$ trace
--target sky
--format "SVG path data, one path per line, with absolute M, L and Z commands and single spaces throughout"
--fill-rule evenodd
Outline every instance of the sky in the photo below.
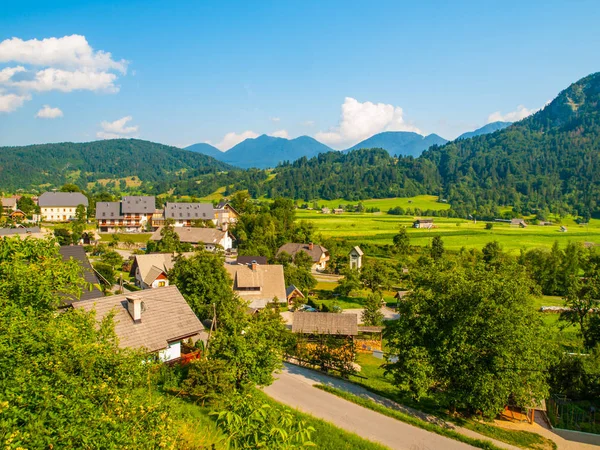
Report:
M 309 135 L 336 149 L 347 148 L 381 131 L 413 131 L 423 134 L 437 133 L 447 140 L 496 120 L 516 121 L 536 111 L 574 81 L 600 69 L 600 8 L 596 1 L 511 1 L 497 2 L 397 1 L 359 2 L 347 1 L 176 1 L 46 1 L 3 2 L 0 17 L 0 146 L 72 141 L 79 142 L 119 137 L 133 137 L 181 147 L 206 141 L 224 151 L 244 139 L 264 134 L 288 138 Z

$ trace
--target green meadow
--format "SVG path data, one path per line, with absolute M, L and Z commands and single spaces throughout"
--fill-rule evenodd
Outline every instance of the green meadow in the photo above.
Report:
M 385 212 L 390 208 L 397 206 L 426 209 L 449 208 L 446 204 L 437 203 L 434 197 L 419 196 L 413 199 L 413 203 L 408 203 L 409 199 L 388 199 L 363 201 L 365 207 L 378 207 L 383 211 L 379 213 L 360 213 L 324 214 L 315 210 L 297 210 L 297 220 L 309 220 L 314 224 L 316 231 L 326 237 L 344 239 L 353 244 L 392 244 L 392 239 L 401 225 L 407 227 L 412 245 L 428 246 L 434 236 L 442 237 L 446 248 L 450 250 L 458 250 L 463 247 L 480 249 L 490 241 L 498 241 L 506 251 L 515 254 L 521 250 L 542 247 L 550 248 L 556 240 L 562 248 L 570 241 L 600 243 L 600 220 L 592 219 L 588 225 L 583 226 L 576 224 L 574 220 L 569 218 L 563 219 L 561 224 L 567 228 L 567 232 L 559 232 L 560 225 L 545 226 L 529 224 L 526 228 L 521 228 L 505 223 L 494 222 L 492 230 L 485 230 L 486 222 L 477 222 L 453 218 L 434 218 L 434 229 L 416 229 L 411 227 L 416 217 L 390 215 Z

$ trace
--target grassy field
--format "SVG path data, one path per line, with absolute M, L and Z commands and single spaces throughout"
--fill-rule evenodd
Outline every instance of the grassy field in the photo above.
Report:
M 361 201 L 365 208 L 378 208 L 383 212 L 387 212 L 390 208 L 401 207 L 405 209 L 409 208 L 413 209 L 418 208 L 422 210 L 443 210 L 450 209 L 450 204 L 438 202 L 438 197 L 430 195 L 415 196 L 417 197 L 407 198 L 370 199 Z M 334 200 L 316 200 L 319 207 L 327 207 L 331 209 L 336 208 L 340 205 L 357 205 L 359 201 L 349 201 L 342 199 L 336 199 Z M 308 203 L 312 205 L 313 201 Z
M 110 233 L 103 233 L 105 234 L 100 234 L 101 242 L 110 242 L 113 240 L 113 236 L 118 236 L 120 242 L 124 242 L 128 239 L 136 243 L 146 243 L 149 239 L 152 233 L 118 233 L 114 234 Z
M 385 213 L 344 213 L 339 215 L 325 214 L 312 210 L 297 210 L 297 220 L 307 220 L 313 223 L 317 232 L 324 236 L 347 240 L 350 244 L 392 244 L 392 239 L 401 225 L 407 227 L 411 245 L 428 246 L 434 236 L 442 236 L 446 249 L 457 250 L 463 247 L 481 248 L 490 241 L 498 241 L 506 251 L 515 254 L 524 249 L 543 247 L 550 248 L 556 240 L 564 248 L 569 241 L 600 243 L 600 220 L 592 220 L 588 226 L 577 225 L 572 219 L 565 219 L 562 224 L 568 228 L 567 232 L 559 232 L 559 225 L 545 226 L 530 225 L 525 228 L 513 227 L 506 223 L 494 223 L 492 230 L 485 230 L 486 223 L 480 221 L 476 223 L 462 219 L 434 218 L 435 229 L 419 229 L 411 228 L 415 217 L 389 215 Z

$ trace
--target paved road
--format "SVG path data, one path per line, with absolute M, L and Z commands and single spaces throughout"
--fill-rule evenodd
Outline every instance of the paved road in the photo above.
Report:
M 453 450 L 473 449 L 469 445 L 420 429 L 365 408 L 313 387 L 318 381 L 309 370 L 287 364 L 284 370 L 273 384 L 264 389 L 265 393 L 280 402 L 327 421 L 343 429 L 355 433 L 368 440 L 375 441 L 387 446 L 391 449 L 408 450 L 434 450 L 438 449 Z

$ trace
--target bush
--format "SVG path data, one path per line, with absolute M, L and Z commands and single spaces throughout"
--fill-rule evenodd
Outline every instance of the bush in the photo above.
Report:
M 487 224 L 486 222 L 485 229 L 488 230 L 492 230 L 494 224 L 490 222 L 488 222 Z
M 188 366 L 188 371 L 187 376 L 182 383 L 182 392 L 203 402 L 214 400 L 223 395 L 231 395 L 235 387 L 235 378 L 227 363 L 221 360 L 210 360 L 202 358 L 192 361 Z

